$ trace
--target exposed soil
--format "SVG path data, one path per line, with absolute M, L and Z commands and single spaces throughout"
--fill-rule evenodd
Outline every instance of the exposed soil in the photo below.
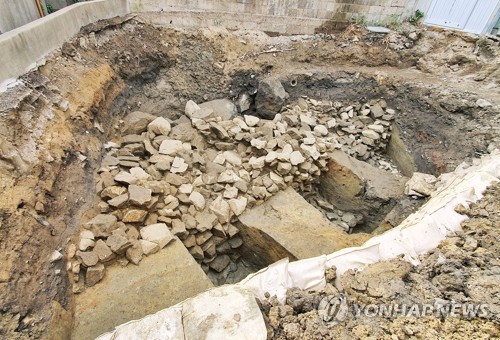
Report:
M 497 338 L 500 330 L 500 300 L 498 294 L 498 285 L 500 281 L 500 249 L 498 245 L 500 216 L 500 184 L 486 190 L 485 196 L 465 213 L 471 218 L 462 223 L 463 231 L 448 237 L 435 251 L 419 256 L 420 264 L 415 267 L 401 259 L 373 264 L 361 271 L 350 270 L 341 276 L 340 281 L 343 289 L 340 293 L 332 284 L 323 292 L 310 292 L 294 289 L 288 291 L 285 305 L 281 305 L 273 298 L 260 304 L 268 327 L 268 339 L 403 339 L 407 338 L 426 339 L 432 338 L 461 339 L 465 337 L 484 338 Z M 326 296 L 329 302 L 345 297 L 346 314 L 338 314 L 336 319 L 322 313 L 321 302 Z M 380 304 L 406 306 L 407 311 L 385 314 L 374 308 Z M 462 314 L 461 307 L 466 306 L 485 306 L 482 314 L 477 308 L 476 313 Z M 458 305 L 457 314 L 453 317 L 448 307 L 453 304 Z M 335 270 L 330 270 L 325 274 L 332 283 L 335 278 Z M 423 305 L 433 306 L 432 312 L 422 315 Z M 419 312 L 410 313 L 411 305 L 417 305 Z M 361 312 L 356 316 L 356 306 L 361 306 Z
M 52 257 L 56 250 L 63 254 L 70 238 L 79 232 L 80 225 L 97 211 L 93 174 L 100 164 L 103 143 L 116 135 L 121 128 L 120 120 L 126 112 L 139 110 L 174 120 L 182 115 L 187 99 L 199 102 L 226 97 L 236 99 L 242 91 L 254 87 L 260 76 L 271 74 L 279 77 L 292 100 L 302 96 L 333 100 L 384 98 L 401 112 L 396 121 L 420 171 L 438 173 L 451 170 L 459 163 L 500 145 L 498 101 L 500 80 L 498 42 L 453 32 L 416 29 L 417 40 L 408 38 L 415 29 L 408 27 L 399 35 L 379 37 L 350 29 L 337 37 L 320 34 L 312 36 L 270 37 L 261 32 L 229 32 L 224 29 L 204 29 L 182 30 L 152 26 L 139 16 L 108 20 L 85 27 L 78 36 L 49 58 L 43 67 L 24 76 L 21 83 L 0 95 L 0 248 L 2 255 L 0 270 L 0 338 L 47 338 L 49 333 L 67 337 L 71 328 L 72 295 L 64 258 Z

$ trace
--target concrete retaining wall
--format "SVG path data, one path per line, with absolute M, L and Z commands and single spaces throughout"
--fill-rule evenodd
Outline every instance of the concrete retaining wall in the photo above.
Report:
M 55 13 L 0 35 L 0 84 L 7 82 L 22 75 L 28 70 L 36 66 L 37 62 L 49 53 L 58 48 L 67 40 L 77 33 L 81 27 L 95 21 L 122 15 L 129 13 L 128 0 L 97 0 L 96 1 L 80 3 L 65 8 Z
M 0 0 L 0 34 L 11 30 L 17 27 L 19 27 L 37 19 L 41 17 L 39 13 L 36 5 L 35 0 Z
M 251 15 L 259 17 L 281 17 L 294 19 L 301 18 L 328 20 L 339 22 L 348 22 L 360 20 L 373 24 L 387 23 L 395 19 L 408 16 L 412 14 L 408 9 L 414 7 L 417 0 L 275 0 L 271 1 L 267 0 L 129 0 L 131 11 L 136 12 L 170 12 L 174 11 L 187 12 L 232 13 L 234 20 L 241 20 L 247 23 L 246 16 Z M 186 16 L 191 16 L 187 13 Z

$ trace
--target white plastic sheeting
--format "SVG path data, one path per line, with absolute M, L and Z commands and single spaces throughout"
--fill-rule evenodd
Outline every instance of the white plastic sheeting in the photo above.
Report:
M 119 326 L 114 332 L 100 336 L 98 340 L 158 339 L 191 339 L 186 333 L 186 327 L 196 327 L 196 323 L 202 324 L 210 319 L 213 324 L 214 317 L 219 324 L 228 322 L 228 315 L 222 316 L 225 306 L 231 306 L 231 314 L 234 307 L 241 311 L 243 322 L 245 314 L 254 309 L 253 300 L 231 293 L 224 296 L 216 292 L 232 290 L 228 287 L 239 287 L 260 299 L 264 299 L 266 293 L 277 296 L 280 301 L 284 302 L 286 290 L 295 287 L 310 290 L 318 290 L 324 288 L 326 284 L 324 273 L 326 269 L 335 265 L 338 277 L 349 269 L 362 269 L 368 265 L 381 261 L 389 260 L 401 255 L 413 264 L 418 264 L 418 255 L 433 249 L 451 232 L 460 230 L 460 223 L 468 217 L 454 211 L 457 204 L 468 205 L 479 200 L 487 187 L 499 181 L 500 173 L 500 153 L 497 149 L 494 153 L 476 161 L 474 166 L 459 166 L 455 172 L 441 176 L 436 190 L 426 204 L 406 219 L 397 227 L 381 235 L 372 238 L 360 247 L 347 248 L 331 254 L 289 263 L 287 258 L 279 261 L 249 276 L 237 285 L 219 287 L 148 317 Z M 245 339 L 250 334 L 253 339 L 266 339 L 266 331 L 262 321 L 253 313 L 251 318 L 255 324 L 246 325 L 253 329 L 248 333 L 248 327 L 235 328 L 229 327 L 232 336 Z M 182 322 L 182 305 L 200 302 L 200 315 L 190 322 Z M 221 325 L 209 331 L 204 338 L 222 339 L 228 336 L 227 330 Z M 213 300 L 213 296 L 223 297 Z

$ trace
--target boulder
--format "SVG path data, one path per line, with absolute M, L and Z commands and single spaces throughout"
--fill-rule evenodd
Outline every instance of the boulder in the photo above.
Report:
M 139 111 L 135 111 L 128 114 L 124 117 L 124 125 L 126 128 L 124 132 L 126 134 L 140 134 L 145 131 L 149 123 L 153 121 L 156 117 L 156 116 L 143 112 Z
M 279 113 L 286 102 L 289 96 L 278 79 L 272 78 L 265 78 L 260 81 L 257 93 L 255 100 L 256 110 L 259 116 L 265 119 L 273 119 L 275 115 Z
M 397 175 L 395 175 L 349 156 L 341 151 L 337 150 L 331 153 L 332 158 L 328 164 L 328 170 L 320 177 L 320 194 L 338 209 L 344 211 L 363 214 L 367 231 L 370 231 L 378 226 L 388 212 L 393 208 L 396 203 L 404 194 L 404 186 L 408 179 Z
M 206 102 L 199 105 L 200 109 L 210 110 L 214 111 L 210 118 L 216 117 L 220 117 L 224 120 L 230 120 L 238 112 L 235 104 L 231 100 L 227 99 L 218 99 Z
M 171 130 L 171 126 L 170 122 L 166 119 L 162 117 L 159 117 L 155 119 L 147 126 L 148 131 L 152 132 L 156 135 L 163 135 L 167 136 L 170 132 Z

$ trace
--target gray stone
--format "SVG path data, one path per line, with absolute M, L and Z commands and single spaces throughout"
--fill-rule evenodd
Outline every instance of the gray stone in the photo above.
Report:
M 387 34 L 391 32 L 391 30 L 385 27 L 375 26 L 366 26 L 366 29 L 369 31 L 374 33 Z
M 437 178 L 430 174 L 415 172 L 411 178 L 405 185 L 405 191 L 404 191 L 406 195 L 415 196 L 425 197 L 430 196 L 435 187 L 435 183 L 437 182 Z
M 240 196 L 242 197 L 231 199 L 229 201 L 229 205 L 230 207 L 232 212 L 237 216 L 241 215 L 245 210 L 248 202 L 247 198 L 243 196 Z
M 177 157 L 175 157 L 170 170 L 173 173 L 181 173 L 185 172 L 188 168 L 188 165 L 183 158 Z
M 196 191 L 194 191 L 190 194 L 189 199 L 198 211 L 199 210 L 203 210 L 205 207 L 206 202 L 204 196 L 198 192 Z
M 217 181 L 219 183 L 230 184 L 234 183 L 239 180 L 240 180 L 240 178 L 238 175 L 237 176 L 233 170 L 226 170 L 219 175 Z
M 125 188 L 121 186 L 110 186 L 102 190 L 100 195 L 102 199 L 110 198 L 114 198 L 127 192 L 126 188 Z
M 159 153 L 166 155 L 173 156 L 178 155 L 178 154 L 183 152 L 184 150 L 183 144 L 181 141 L 172 139 L 165 139 L 167 140 L 163 140 L 161 144 L 160 143 Z
M 211 229 L 216 225 L 218 221 L 218 217 L 215 215 L 211 213 L 207 212 L 201 212 L 197 214 L 196 214 L 195 218 L 197 223 L 196 228 L 198 231 L 203 232 Z
M 115 227 L 117 220 L 116 216 L 112 215 L 104 214 L 99 214 L 92 219 L 87 223 L 91 228 L 94 234 L 98 236 L 107 236 L 112 230 Z
M 104 276 L 105 272 L 105 268 L 103 264 L 98 264 L 96 265 L 88 268 L 86 272 L 85 281 L 87 286 L 89 287 L 93 286 L 99 282 L 100 281 L 101 281 Z
M 139 167 L 133 167 L 127 172 L 123 171 L 117 174 L 114 179 L 115 181 L 130 184 L 135 184 L 141 181 L 143 181 L 148 180 L 151 176 L 141 168 Z
M 100 261 L 102 262 L 106 262 L 114 258 L 115 256 L 112 251 L 109 247 L 104 241 L 100 239 L 96 243 L 93 250 L 97 255 Z
M 223 199 L 222 196 L 218 196 L 210 205 L 209 207 L 210 211 L 214 213 L 218 218 L 220 222 L 221 223 L 225 223 L 229 222 L 231 215 L 232 215 L 230 207 L 226 200 Z
M 142 260 L 143 252 L 141 245 L 137 240 L 133 245 L 133 246 L 128 248 L 126 251 L 126 258 L 132 263 L 136 265 L 138 265 L 141 260 Z
M 93 248 L 95 244 L 94 240 L 89 239 L 85 238 L 81 238 L 79 244 L 79 250 L 82 251 L 88 251 L 86 250 Z
M 380 135 L 376 132 L 372 130 L 366 130 L 362 131 L 362 133 L 363 136 L 371 139 L 376 140 L 380 139 Z
M 241 158 L 236 152 L 232 151 L 224 151 L 223 154 L 224 157 L 227 162 L 234 166 L 241 166 L 242 164 L 242 160 Z
M 377 119 L 382 117 L 385 113 L 381 106 L 377 102 L 377 104 L 372 105 L 370 109 L 371 111 L 371 115 L 373 119 Z
M 229 265 L 231 261 L 229 256 L 227 255 L 222 255 L 218 256 L 209 264 L 210 268 L 220 273 L 221 272 Z
M 114 234 L 109 236 L 106 241 L 106 245 L 115 253 L 119 254 L 123 254 L 127 249 L 128 248 L 132 246 L 132 244 L 126 237 Z
M 224 120 L 230 120 L 232 116 L 236 115 L 238 111 L 235 104 L 231 100 L 227 99 L 218 99 L 206 102 L 199 105 L 200 109 L 210 110 L 214 111 L 211 117 L 220 117 Z
M 265 78 L 267 79 L 262 79 L 259 83 L 257 94 L 255 99 L 256 111 L 260 117 L 267 119 L 273 119 L 275 115 L 279 113 L 286 102 L 289 96 L 278 79 L 272 78 Z
M 139 134 L 146 130 L 148 124 L 156 118 L 156 116 L 146 113 L 138 111 L 134 111 L 126 115 L 124 119 L 125 124 L 126 128 L 124 133 L 129 134 Z
M 290 154 L 290 163 L 293 165 L 298 165 L 304 162 L 305 160 L 305 159 L 299 151 L 295 151 Z
M 120 208 L 124 206 L 125 206 L 128 201 L 129 196 L 128 193 L 126 193 L 115 197 L 107 202 L 110 206 L 112 206 L 116 208 Z
M 76 254 L 77 258 L 79 258 L 81 262 L 85 267 L 89 267 L 93 266 L 97 264 L 99 259 L 97 255 L 94 251 L 90 251 L 86 252 L 77 251 Z

